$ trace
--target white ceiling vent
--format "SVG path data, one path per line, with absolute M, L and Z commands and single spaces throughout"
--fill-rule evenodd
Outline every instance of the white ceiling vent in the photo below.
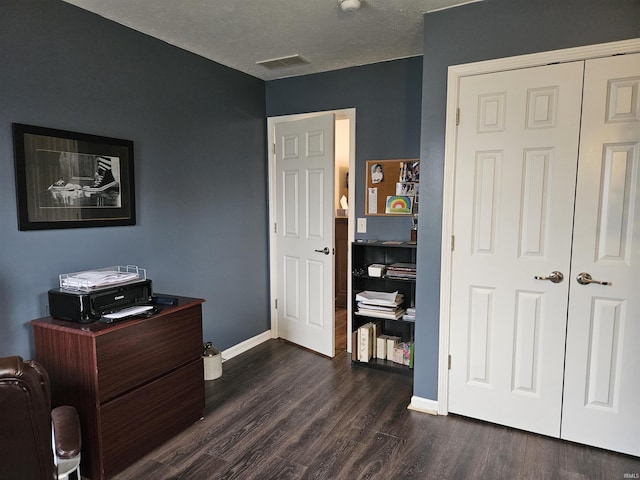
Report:
M 301 56 L 297 54 L 294 55 L 256 62 L 257 65 L 260 65 L 270 69 L 275 69 L 289 67 L 293 66 L 306 64 L 311 63 Z

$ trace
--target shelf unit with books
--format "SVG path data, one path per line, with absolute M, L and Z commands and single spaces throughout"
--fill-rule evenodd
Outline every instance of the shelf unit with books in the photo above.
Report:
M 352 364 L 413 376 L 412 365 L 405 365 L 408 354 L 413 359 L 413 349 L 415 330 L 415 280 L 416 244 L 397 241 L 377 241 L 365 240 L 352 243 Z M 379 314 L 374 311 L 378 306 L 369 307 L 360 302 L 363 292 L 385 293 L 390 294 L 396 292 L 401 296 L 402 302 L 398 307 L 391 307 Z M 400 355 L 399 348 L 404 347 L 404 359 L 397 358 L 393 361 L 393 345 L 397 348 L 396 354 Z M 385 342 L 384 353 L 377 348 Z

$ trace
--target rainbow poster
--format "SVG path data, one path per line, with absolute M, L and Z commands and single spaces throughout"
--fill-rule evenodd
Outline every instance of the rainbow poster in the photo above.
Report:
M 387 196 L 385 213 L 390 214 L 406 214 L 408 215 L 412 213 L 412 197 L 406 196 Z

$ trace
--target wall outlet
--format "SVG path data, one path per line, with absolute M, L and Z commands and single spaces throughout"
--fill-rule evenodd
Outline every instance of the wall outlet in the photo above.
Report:
M 357 221 L 357 233 L 366 233 L 367 229 L 367 219 L 365 218 L 358 218 Z

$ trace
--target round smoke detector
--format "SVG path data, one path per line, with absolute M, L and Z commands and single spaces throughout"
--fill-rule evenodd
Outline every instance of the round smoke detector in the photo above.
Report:
M 340 5 L 340 6 L 343 11 L 355 11 L 359 9 L 361 5 L 361 1 L 359 0 L 337 0 Z

